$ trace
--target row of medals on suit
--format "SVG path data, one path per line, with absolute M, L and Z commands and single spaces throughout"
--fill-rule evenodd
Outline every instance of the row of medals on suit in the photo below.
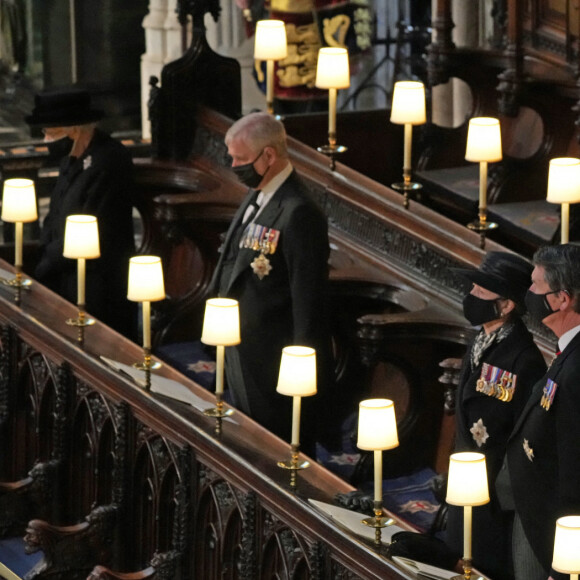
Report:
M 517 377 L 514 374 L 485 363 L 484 362 L 480 377 L 476 383 L 476 390 L 484 394 L 498 399 L 504 402 L 508 402 L 512 400 L 515 390 Z

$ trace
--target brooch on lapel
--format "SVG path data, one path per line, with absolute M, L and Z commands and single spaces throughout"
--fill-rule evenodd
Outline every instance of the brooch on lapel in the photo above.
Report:
M 504 402 L 508 402 L 512 400 L 516 386 L 517 375 L 484 362 L 482 369 L 481 374 L 476 384 L 476 390 L 488 396 L 490 396 Z
M 530 461 L 533 461 L 534 457 L 534 453 L 533 449 L 529 446 L 529 444 L 528 440 L 524 438 L 523 445 L 523 449 L 527 457 Z
M 255 223 L 249 226 L 240 246 L 261 253 L 252 261 L 251 266 L 253 271 L 258 277 L 261 280 L 271 272 L 272 268 L 269 259 L 265 256 L 275 254 L 280 236 L 280 231 L 272 228 L 268 228 Z
M 89 155 L 87 157 L 83 159 L 83 169 L 85 170 L 91 167 L 92 165 L 92 157 L 93 156 Z
M 547 411 L 549 410 L 553 402 L 558 386 L 553 380 L 547 379 L 546 384 L 543 389 L 543 393 L 540 404 Z

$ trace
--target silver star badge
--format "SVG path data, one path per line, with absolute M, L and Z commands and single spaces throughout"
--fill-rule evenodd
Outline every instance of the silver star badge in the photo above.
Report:
M 530 461 L 533 461 L 534 457 L 534 453 L 533 449 L 529 446 L 529 442 L 528 440 L 524 438 L 523 444 L 523 448 L 525 453 L 527 457 Z
M 473 438 L 476 443 L 479 448 L 486 442 L 489 437 L 486 426 L 483 424 L 482 417 L 476 422 L 474 423 L 470 430 L 472 434 Z
M 253 271 L 258 277 L 261 281 L 272 269 L 272 265 L 271 267 L 270 262 L 264 255 L 265 254 L 260 254 L 251 264 Z

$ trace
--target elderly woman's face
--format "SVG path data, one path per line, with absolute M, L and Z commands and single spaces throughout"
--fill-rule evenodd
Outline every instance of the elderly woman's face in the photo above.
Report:
M 42 131 L 44 135 L 44 142 L 52 142 L 69 136 L 70 127 L 51 127 L 47 128 L 43 128 Z
M 500 298 L 500 295 L 497 294 L 486 289 L 479 285 L 474 283 L 470 293 L 471 294 L 481 299 L 486 300 L 495 300 Z

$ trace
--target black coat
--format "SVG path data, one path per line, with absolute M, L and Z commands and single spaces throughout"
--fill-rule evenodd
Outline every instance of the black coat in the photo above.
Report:
M 133 183 L 133 167 L 130 153 L 122 144 L 103 132 L 96 130 L 92 140 L 86 150 L 80 158 L 66 156 L 61 162 L 59 176 L 51 196 L 49 211 L 42 225 L 41 240 L 41 255 L 35 271 L 35 278 L 71 302 L 77 303 L 77 261 L 63 257 L 65 224 L 67 216 L 73 214 L 85 214 L 97 216 L 101 257 L 86 261 L 86 310 L 98 319 L 132 338 L 136 333 L 137 313 L 136 304 L 127 301 L 128 261 L 135 251 L 132 209 Z
M 274 194 L 255 220 L 257 224 L 279 232 L 276 252 L 267 255 L 272 270 L 260 280 L 251 265 L 261 252 L 250 248 L 232 248 L 231 240 L 250 202 L 250 195 L 242 203 L 229 228 L 213 280 L 213 293 L 239 300 L 241 341 L 239 346 L 226 349 L 226 377 L 236 406 L 263 425 L 286 440 L 290 439 L 292 406 L 291 399 L 276 392 L 282 348 L 291 345 L 311 346 L 317 350 L 318 380 L 318 394 L 313 397 L 304 398 L 302 403 L 304 412 L 301 433 L 301 443 L 313 435 L 316 424 L 313 410 L 317 405 L 310 400 L 321 400 L 332 373 L 329 336 L 325 312 L 328 275 L 329 244 L 326 217 L 308 196 L 302 183 L 294 171 Z
M 580 332 L 556 359 L 545 374 L 535 385 L 531 396 L 519 419 L 509 440 L 507 450 L 507 461 L 516 510 L 521 519 L 526 536 L 539 561 L 548 571 L 551 567 L 556 519 L 563 515 L 580 515 Z M 557 385 L 552 403 L 547 410 L 541 406 L 542 394 L 549 378 Z
M 472 369 L 470 359 L 471 345 L 464 359 L 456 400 L 456 451 L 477 451 L 485 454 L 490 498 L 490 504 L 473 508 L 473 557 L 476 566 L 495 579 L 510 578 L 511 546 L 511 515 L 501 512 L 494 490 L 494 483 L 503 460 L 508 439 L 517 420 L 530 395 L 533 385 L 546 370 L 546 364 L 530 333 L 521 320 L 517 319 L 512 330 L 501 342 L 492 344 L 485 352 L 479 365 Z M 477 391 L 476 386 L 481 376 L 484 363 L 516 375 L 516 389 L 510 402 Z M 463 508 L 450 506 L 448 520 L 448 543 L 461 556 L 463 533 Z M 469 430 L 480 420 L 488 436 L 484 442 L 482 437 L 477 444 L 477 436 Z

